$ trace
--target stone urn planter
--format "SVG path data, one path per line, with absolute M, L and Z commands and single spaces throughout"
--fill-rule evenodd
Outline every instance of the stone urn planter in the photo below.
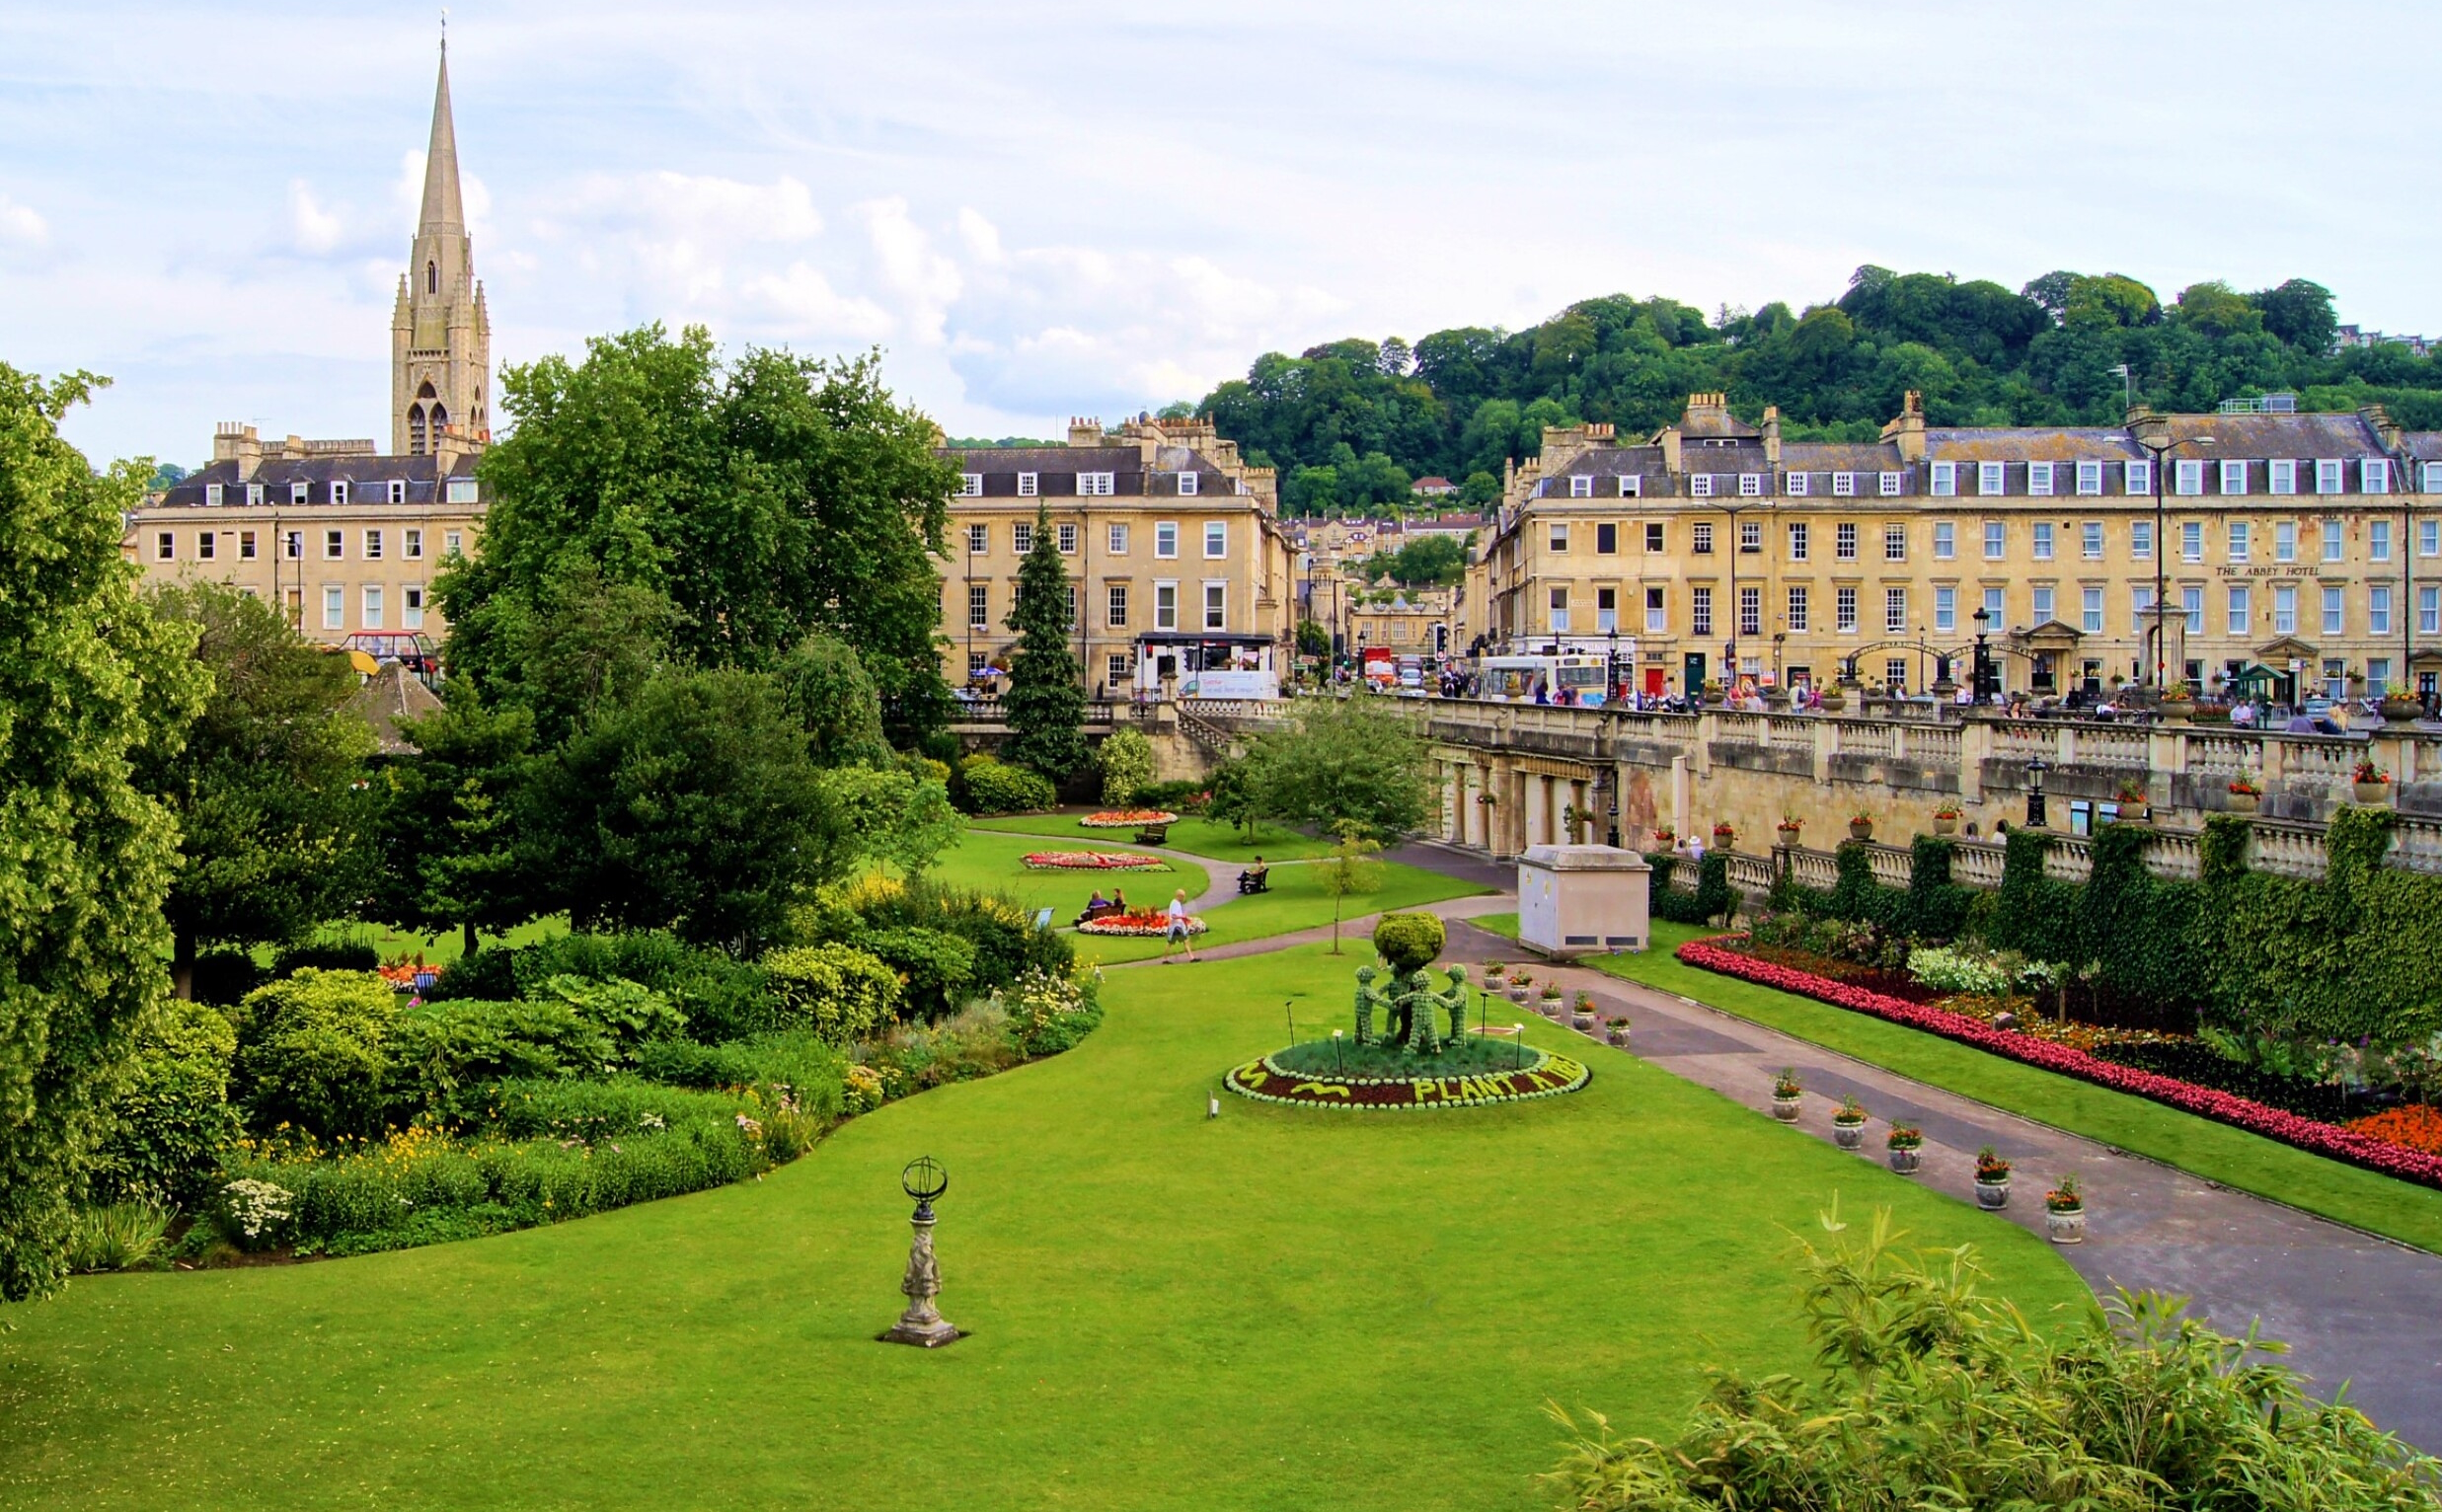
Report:
M 1577 1031 L 1591 1033 L 1595 1031 L 1598 1025 L 1598 1019 L 1590 1004 L 1581 1004 L 1573 1009 L 1570 1016 L 1570 1026 Z
M 2412 723 L 2423 716 L 2423 706 L 2421 700 L 2412 696 L 2386 695 L 2380 702 L 2380 713 L 2388 725 L 2404 725 Z
M 1922 1133 L 1915 1125 L 1893 1125 L 1885 1144 L 1889 1166 L 1894 1172 L 1905 1175 L 1915 1175 L 1920 1169 L 1922 1156 Z
M 1844 712 L 1847 706 L 1847 699 L 1844 693 L 1834 690 L 1821 695 L 1818 701 L 1818 707 L 1826 714 L 1838 714 Z
M 1989 1211 L 2004 1210 L 2008 1204 L 2010 1188 L 2010 1178 L 2005 1174 L 1999 1180 L 1985 1180 L 1980 1174 L 1974 1183 L 1976 1200 L 1980 1208 Z
M 1735 831 L 1728 829 L 1716 829 L 1713 833 L 1715 850 L 1724 852 L 1734 851 L 1736 838 Z
M 1627 1048 L 1631 1041 L 1631 1026 L 1626 1019 L 1611 1021 L 1607 1026 L 1605 1036 L 1606 1042 L 1614 1047 Z
M 2261 794 L 2254 793 L 2244 793 L 2233 791 L 2228 794 L 2228 811 L 2240 814 L 2255 814 L 2260 810 Z
M 2352 790 L 2355 802 L 2362 806 L 2383 806 L 2388 802 L 2391 791 L 2391 784 L 2381 781 L 2357 781 L 2352 783 Z
M 1563 1017 L 1564 1011 L 1563 998 L 1555 988 L 1547 991 L 1538 999 L 1538 1010 L 1545 1017 L 1557 1020 Z
M 2086 1212 L 2082 1207 L 2068 1209 L 2046 1208 L 2046 1229 L 2048 1238 L 2056 1245 L 2075 1245 L 2083 1243 L 2086 1227 Z
M 1784 824 L 1777 827 L 1780 846 L 1793 850 L 1800 845 L 1802 831 L 1798 825 Z
M 2175 723 L 2183 723 L 2190 719 L 2195 713 L 2196 705 L 2192 700 L 2168 699 L 2161 702 L 2157 707 L 2166 719 Z
M 1835 1120 L 1833 1131 L 1835 1143 L 1844 1150 L 1856 1151 L 1862 1147 L 1864 1124 L 1862 1120 L 1852 1123 Z
M 1933 817 L 1934 831 L 1939 836 L 1948 836 L 1954 833 L 1959 822 L 1959 814 L 1955 812 L 1946 812 L 1937 811 Z
M 1794 1094 L 1784 1096 L 1776 1094 L 1772 1100 L 1772 1114 L 1778 1121 L 1794 1122 L 1798 1118 L 1802 1099 L 1801 1096 Z
M 1850 837 L 1858 842 L 1870 841 L 1874 829 L 1871 820 L 1861 820 L 1853 819 L 1848 826 Z
M 1505 990 L 1505 995 L 1514 1005 L 1525 1006 L 1530 996 L 1530 988 L 1522 983 L 1512 982 Z

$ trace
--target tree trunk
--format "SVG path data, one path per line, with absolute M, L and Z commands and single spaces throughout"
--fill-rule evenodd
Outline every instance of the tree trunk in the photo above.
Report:
M 1335 891 L 1335 909 L 1333 942 L 1331 953 L 1341 954 L 1339 938 L 1340 920 L 1344 896 Z
M 478 947 L 477 929 L 471 920 L 462 921 L 462 952 L 464 956 L 471 957 L 477 953 Z
M 191 1001 L 193 996 L 193 981 L 196 956 L 196 943 L 191 932 L 184 928 L 174 928 L 173 975 L 174 995 L 181 1000 Z

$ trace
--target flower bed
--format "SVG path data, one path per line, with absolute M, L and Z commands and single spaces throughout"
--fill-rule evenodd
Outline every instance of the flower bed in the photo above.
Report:
M 2430 1186 L 2442 1187 L 2442 1157 L 2328 1123 L 2305 1118 L 2244 1097 L 2114 1063 L 2071 1047 L 1993 1027 L 1965 1017 L 1833 981 L 1755 958 L 1701 940 L 1680 945 L 1675 956 L 1690 965 L 1786 991 L 1930 1032 L 2029 1065 L 2134 1095 L 2271 1138 L 2298 1148 Z
M 1107 915 L 1078 926 L 1080 933 L 1106 936 L 1162 938 L 1167 936 L 1170 922 L 1167 913 L 1148 910 Z M 1205 933 L 1207 926 L 1202 919 L 1190 916 L 1186 922 L 1189 936 Z
M 1176 812 L 1148 809 L 1123 809 L 1095 812 L 1078 820 L 1083 827 L 1100 828 L 1127 828 L 1176 822 L 1180 816 Z
M 1535 1060 L 1519 1069 L 1450 1077 L 1395 1078 L 1336 1077 L 1285 1070 L 1270 1055 L 1233 1069 L 1224 1080 L 1232 1092 L 1259 1101 L 1348 1110 L 1411 1110 L 1484 1105 L 1563 1095 L 1580 1090 L 1590 1079 L 1590 1070 L 1577 1059 L 1528 1048 Z
M 1168 869 L 1167 864 L 1157 857 L 1136 853 L 1110 853 L 1088 851 L 1058 851 L 1027 853 L 1022 861 L 1029 869 L 1099 870 L 1139 870 Z
M 2352 1121 L 2345 1127 L 2357 1133 L 2442 1158 L 2442 1110 L 2424 1103 L 2394 1108 Z

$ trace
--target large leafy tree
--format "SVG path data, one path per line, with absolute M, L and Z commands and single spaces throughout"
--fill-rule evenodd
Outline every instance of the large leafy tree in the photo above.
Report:
M 779 938 L 789 906 L 814 885 L 836 878 L 856 856 L 857 844 L 808 754 L 804 730 L 768 675 L 724 669 L 659 673 L 625 703 L 605 708 L 536 770 L 525 820 L 538 875 L 548 879 L 548 895 L 582 928 L 667 929 L 688 941 L 755 953 Z
M 1431 794 L 1431 756 L 1412 719 L 1392 700 L 1361 694 L 1347 697 L 1301 700 L 1293 728 L 1260 736 L 1246 763 L 1254 812 L 1315 827 L 1322 833 L 1356 835 L 1385 845 L 1396 842 L 1423 826 Z
M 538 913 L 535 882 L 521 853 L 517 816 L 533 739 L 534 716 L 523 708 L 487 708 L 456 685 L 444 710 L 403 725 L 403 732 L 419 751 L 414 759 L 385 763 L 374 786 L 381 802 L 377 828 L 379 861 L 366 911 L 393 925 L 427 932 L 458 928 L 467 955 L 477 948 L 479 931 L 508 931 Z
M 177 822 L 166 806 L 130 781 L 130 764 L 170 754 L 201 703 L 208 679 L 187 652 L 193 630 L 147 615 L 135 596 L 136 569 L 119 556 L 124 511 L 137 504 L 148 466 L 120 465 L 100 476 L 57 432 L 58 421 L 97 382 L 82 373 L 47 382 L 0 364 L 0 770 L 7 774 L 0 795 L 0 1301 L 40 1294 L 59 1280 L 71 1199 L 102 1129 L 102 1108 L 138 1027 L 166 997 L 168 934 L 161 907 L 179 859 Z
M 1083 734 L 1085 697 L 1081 671 L 1069 641 L 1074 618 L 1069 602 L 1070 588 L 1044 506 L 1039 505 L 1031 548 L 1021 564 L 1016 601 L 1006 625 L 1021 637 L 1011 664 L 1010 687 L 1003 701 L 1010 733 L 1004 752 L 1006 758 L 1059 781 L 1084 767 L 1090 757 Z
M 191 996 L 193 958 L 202 945 L 284 943 L 357 907 L 371 880 L 374 796 L 361 780 L 374 740 L 366 722 L 344 707 L 360 684 L 346 656 L 307 642 L 263 601 L 220 583 L 197 581 L 157 588 L 148 597 L 155 614 L 193 638 L 193 660 L 210 678 L 211 692 L 180 751 L 139 765 L 145 787 L 170 806 L 180 823 L 182 865 L 165 904 L 174 939 L 173 974 L 180 997 Z
M 434 591 L 452 620 L 452 663 L 491 695 L 543 705 L 553 672 L 534 652 L 554 590 L 582 562 L 604 582 L 651 595 L 669 608 L 657 640 L 674 659 L 697 666 L 765 670 L 811 633 L 829 633 L 856 649 L 878 691 L 891 734 L 905 742 L 946 722 L 951 703 L 936 652 L 939 555 L 955 469 L 935 454 L 936 428 L 882 388 L 877 356 L 829 362 L 756 348 L 725 364 L 704 330 L 690 327 L 673 340 L 657 325 L 591 341 L 581 363 L 553 356 L 502 372 L 499 395 L 516 427 L 483 461 L 492 499 L 481 556 L 444 575 Z M 548 742 L 558 737 L 548 718 L 538 733 Z

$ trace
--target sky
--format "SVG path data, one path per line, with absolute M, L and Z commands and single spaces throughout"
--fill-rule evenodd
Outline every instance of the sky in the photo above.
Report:
M 1203 393 L 1264 352 L 1470 325 L 1523 327 L 1600 293 L 1663 294 L 1706 308 L 1831 300 L 1863 263 L 2022 283 L 2053 268 L 2129 273 L 2166 294 L 2211 276 L 2251 289 L 2305 275 L 2331 287 L 2344 322 L 2442 336 L 2442 283 L 2431 277 L 2441 99 L 2418 71 L 2442 42 L 2442 6 L 1973 2 L 1473 5 L 1245 0 L 1209 7 L 894 0 L 880 5 L 465 0 L 447 23 L 458 144 L 497 364 L 523 362 L 640 323 L 705 324 L 720 341 L 829 354 L 882 348 L 887 382 L 954 434 L 1061 434 L 1070 416 L 1118 417 Z M 89 454 L 202 461 L 214 421 L 387 442 L 389 313 L 413 227 L 437 58 L 438 10 L 389 3 L 80 4 L 0 8 L 0 362 L 42 373 L 82 367 L 114 381 L 68 428 Z

